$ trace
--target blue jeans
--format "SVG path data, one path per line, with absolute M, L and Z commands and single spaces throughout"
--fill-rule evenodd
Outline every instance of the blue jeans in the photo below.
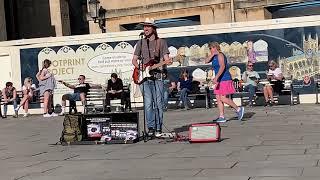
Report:
M 184 107 L 188 107 L 188 104 L 190 101 L 188 97 L 188 95 L 190 92 L 190 90 L 186 88 L 183 88 L 180 92 L 180 96 L 179 101 L 183 101 L 182 102 L 184 106 Z
M 3 115 L 6 116 L 7 115 L 7 111 L 8 107 L 7 106 L 11 104 L 13 104 L 14 109 L 18 108 L 17 107 L 17 100 L 16 99 L 12 101 L 4 104 L 3 107 L 4 105 L 4 111 Z
M 144 110 L 147 122 L 148 129 L 152 128 L 153 129 L 160 130 L 162 129 L 163 117 L 163 82 L 159 80 L 151 81 L 153 80 L 148 80 L 141 84 L 140 87 L 142 94 L 143 92 L 144 98 Z
M 163 92 L 163 109 L 167 109 L 168 103 L 169 93 L 169 89 L 164 89 Z
M 256 86 L 251 85 L 253 84 L 248 84 L 250 85 L 245 86 L 245 91 L 249 92 L 249 102 L 251 106 L 253 102 L 252 101 L 256 91 Z

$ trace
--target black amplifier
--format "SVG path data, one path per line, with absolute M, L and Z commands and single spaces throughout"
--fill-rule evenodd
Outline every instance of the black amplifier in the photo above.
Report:
M 117 113 L 95 114 L 83 114 L 82 132 L 84 141 L 98 141 L 101 143 L 134 143 L 139 141 L 139 112 L 125 112 L 123 113 Z

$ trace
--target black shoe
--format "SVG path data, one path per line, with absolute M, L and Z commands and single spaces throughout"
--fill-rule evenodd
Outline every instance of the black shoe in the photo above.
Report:
M 269 103 L 270 102 L 265 102 L 264 105 L 264 107 L 267 107 Z
M 149 137 L 153 137 L 155 134 L 155 130 L 153 128 L 149 128 L 149 130 L 147 134 Z
M 125 112 L 125 110 L 122 106 L 120 109 L 121 112 Z
M 7 116 L 5 115 L 3 116 L 1 117 L 3 118 L 7 118 Z

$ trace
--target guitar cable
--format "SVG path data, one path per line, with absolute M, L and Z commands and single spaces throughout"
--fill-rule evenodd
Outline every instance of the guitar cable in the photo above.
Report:
M 154 119 L 155 125 L 155 131 L 157 131 L 157 125 L 161 126 L 160 125 L 160 114 L 158 104 L 157 97 L 157 93 L 156 80 L 157 79 L 153 78 L 153 83 L 154 93 L 151 93 L 151 97 L 154 104 L 154 110 L 158 112 L 154 112 L 155 120 Z M 151 59 L 150 46 L 149 42 L 150 43 L 149 39 L 145 39 L 147 40 L 147 45 L 149 57 L 149 59 Z M 159 88 L 160 94 L 161 92 Z M 154 95 L 155 93 L 155 97 L 154 99 Z M 158 118 L 157 116 L 158 114 Z M 163 114 L 162 115 L 163 117 Z

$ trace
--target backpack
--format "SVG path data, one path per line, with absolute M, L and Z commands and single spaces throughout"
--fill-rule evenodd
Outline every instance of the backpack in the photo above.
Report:
M 61 144 L 65 143 L 69 144 L 75 142 L 81 141 L 82 140 L 81 125 L 82 116 L 76 115 L 66 115 L 63 122 L 63 130 L 60 138 L 60 142 Z

